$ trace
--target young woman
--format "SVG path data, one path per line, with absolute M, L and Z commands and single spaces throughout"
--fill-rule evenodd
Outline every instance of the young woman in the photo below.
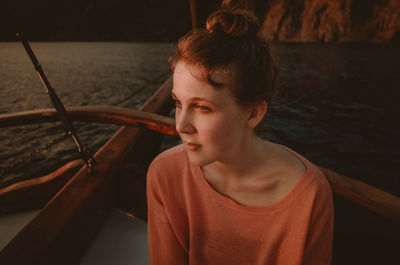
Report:
M 148 230 L 150 261 L 152 265 L 204 264 L 217 265 L 249 264 L 254 265 L 262 264 L 297 265 L 303 264 L 316 265 L 330 264 L 333 238 L 333 204 L 329 183 L 318 168 L 302 156 L 287 147 L 259 138 L 254 131 L 266 113 L 274 93 L 275 69 L 269 46 L 258 35 L 259 26 L 252 14 L 242 10 L 221 10 L 209 16 L 206 29 L 190 33 L 179 40 L 176 55 L 172 58 L 173 80 L 172 96 L 176 103 L 176 127 L 183 144 L 167 150 L 154 159 L 148 171 Z

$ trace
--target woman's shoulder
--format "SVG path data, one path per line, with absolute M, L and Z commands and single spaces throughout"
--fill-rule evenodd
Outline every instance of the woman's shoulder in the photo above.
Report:
M 277 144 L 282 148 L 288 152 L 288 156 L 290 152 L 291 156 L 292 154 L 292 161 L 294 161 L 293 159 L 297 159 L 297 165 L 302 164 L 304 168 L 304 172 L 299 180 L 299 181 L 303 178 L 305 178 L 305 182 L 309 184 L 314 187 L 316 191 L 320 192 L 324 192 L 331 193 L 330 185 L 327 179 L 323 173 L 316 164 L 315 164 L 299 153 L 288 147 L 280 144 Z M 297 172 L 302 172 L 298 166 L 292 168 L 296 168 Z
M 181 144 L 172 147 L 162 152 L 153 159 L 152 163 L 167 163 L 169 162 L 183 159 L 186 155 L 186 152 L 184 148 L 183 144 Z
M 177 187 L 182 187 L 182 182 L 187 175 L 191 173 L 190 168 L 190 164 L 185 150 L 183 145 L 178 145 L 164 151 L 157 156 L 151 163 L 148 169 L 147 174 L 147 181 L 148 187 L 159 187 L 159 190 L 163 190 L 164 192 L 177 190 Z
M 171 171 L 175 172 L 181 167 L 188 162 L 187 154 L 185 150 L 183 145 L 181 144 L 168 149 L 162 152 L 157 156 L 154 158 L 149 167 L 149 171 L 153 172 L 156 171 L 160 171 L 164 173 Z

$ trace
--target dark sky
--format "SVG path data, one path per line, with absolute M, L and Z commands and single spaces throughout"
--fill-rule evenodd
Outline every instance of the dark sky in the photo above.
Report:
M 166 1 L 154 0 L 141 1 L 136 0 L 36 0 L 0 0 L 0 41 L 15 41 L 15 32 L 22 30 L 29 40 L 38 41 L 136 41 L 144 40 L 174 41 L 191 29 L 191 21 L 189 0 L 170 0 Z M 196 1 L 199 24 L 204 24 L 205 17 L 219 5 L 219 1 Z
M 28 40 L 35 41 L 175 41 L 191 29 L 190 0 L 184 0 L 37 0 L 0 0 L 0 41 L 15 41 L 15 32 L 23 31 Z M 264 17 L 268 17 L 267 31 L 263 33 L 266 39 L 280 41 L 375 41 L 400 41 L 400 21 L 397 15 L 400 8 L 399 0 L 342 0 L 340 7 L 328 0 L 301 0 L 297 1 L 255 0 L 242 0 L 253 8 L 260 21 L 265 23 Z M 194 0 L 196 4 L 197 21 L 199 26 L 204 26 L 205 18 L 220 6 L 222 0 Z

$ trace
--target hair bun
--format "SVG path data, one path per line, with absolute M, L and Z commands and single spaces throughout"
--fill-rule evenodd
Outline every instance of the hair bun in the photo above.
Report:
M 235 37 L 255 37 L 258 33 L 260 29 L 260 25 L 257 20 L 254 14 L 249 11 L 243 9 L 231 10 L 220 10 L 215 12 L 208 17 L 206 24 L 206 28 L 208 32 L 213 33 L 222 33 L 228 36 Z

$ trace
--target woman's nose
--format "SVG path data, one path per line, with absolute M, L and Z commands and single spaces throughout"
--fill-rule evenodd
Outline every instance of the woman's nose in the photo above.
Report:
M 176 129 L 179 134 L 190 134 L 196 132 L 196 130 L 191 120 L 190 114 L 186 111 L 177 109 L 175 115 Z

